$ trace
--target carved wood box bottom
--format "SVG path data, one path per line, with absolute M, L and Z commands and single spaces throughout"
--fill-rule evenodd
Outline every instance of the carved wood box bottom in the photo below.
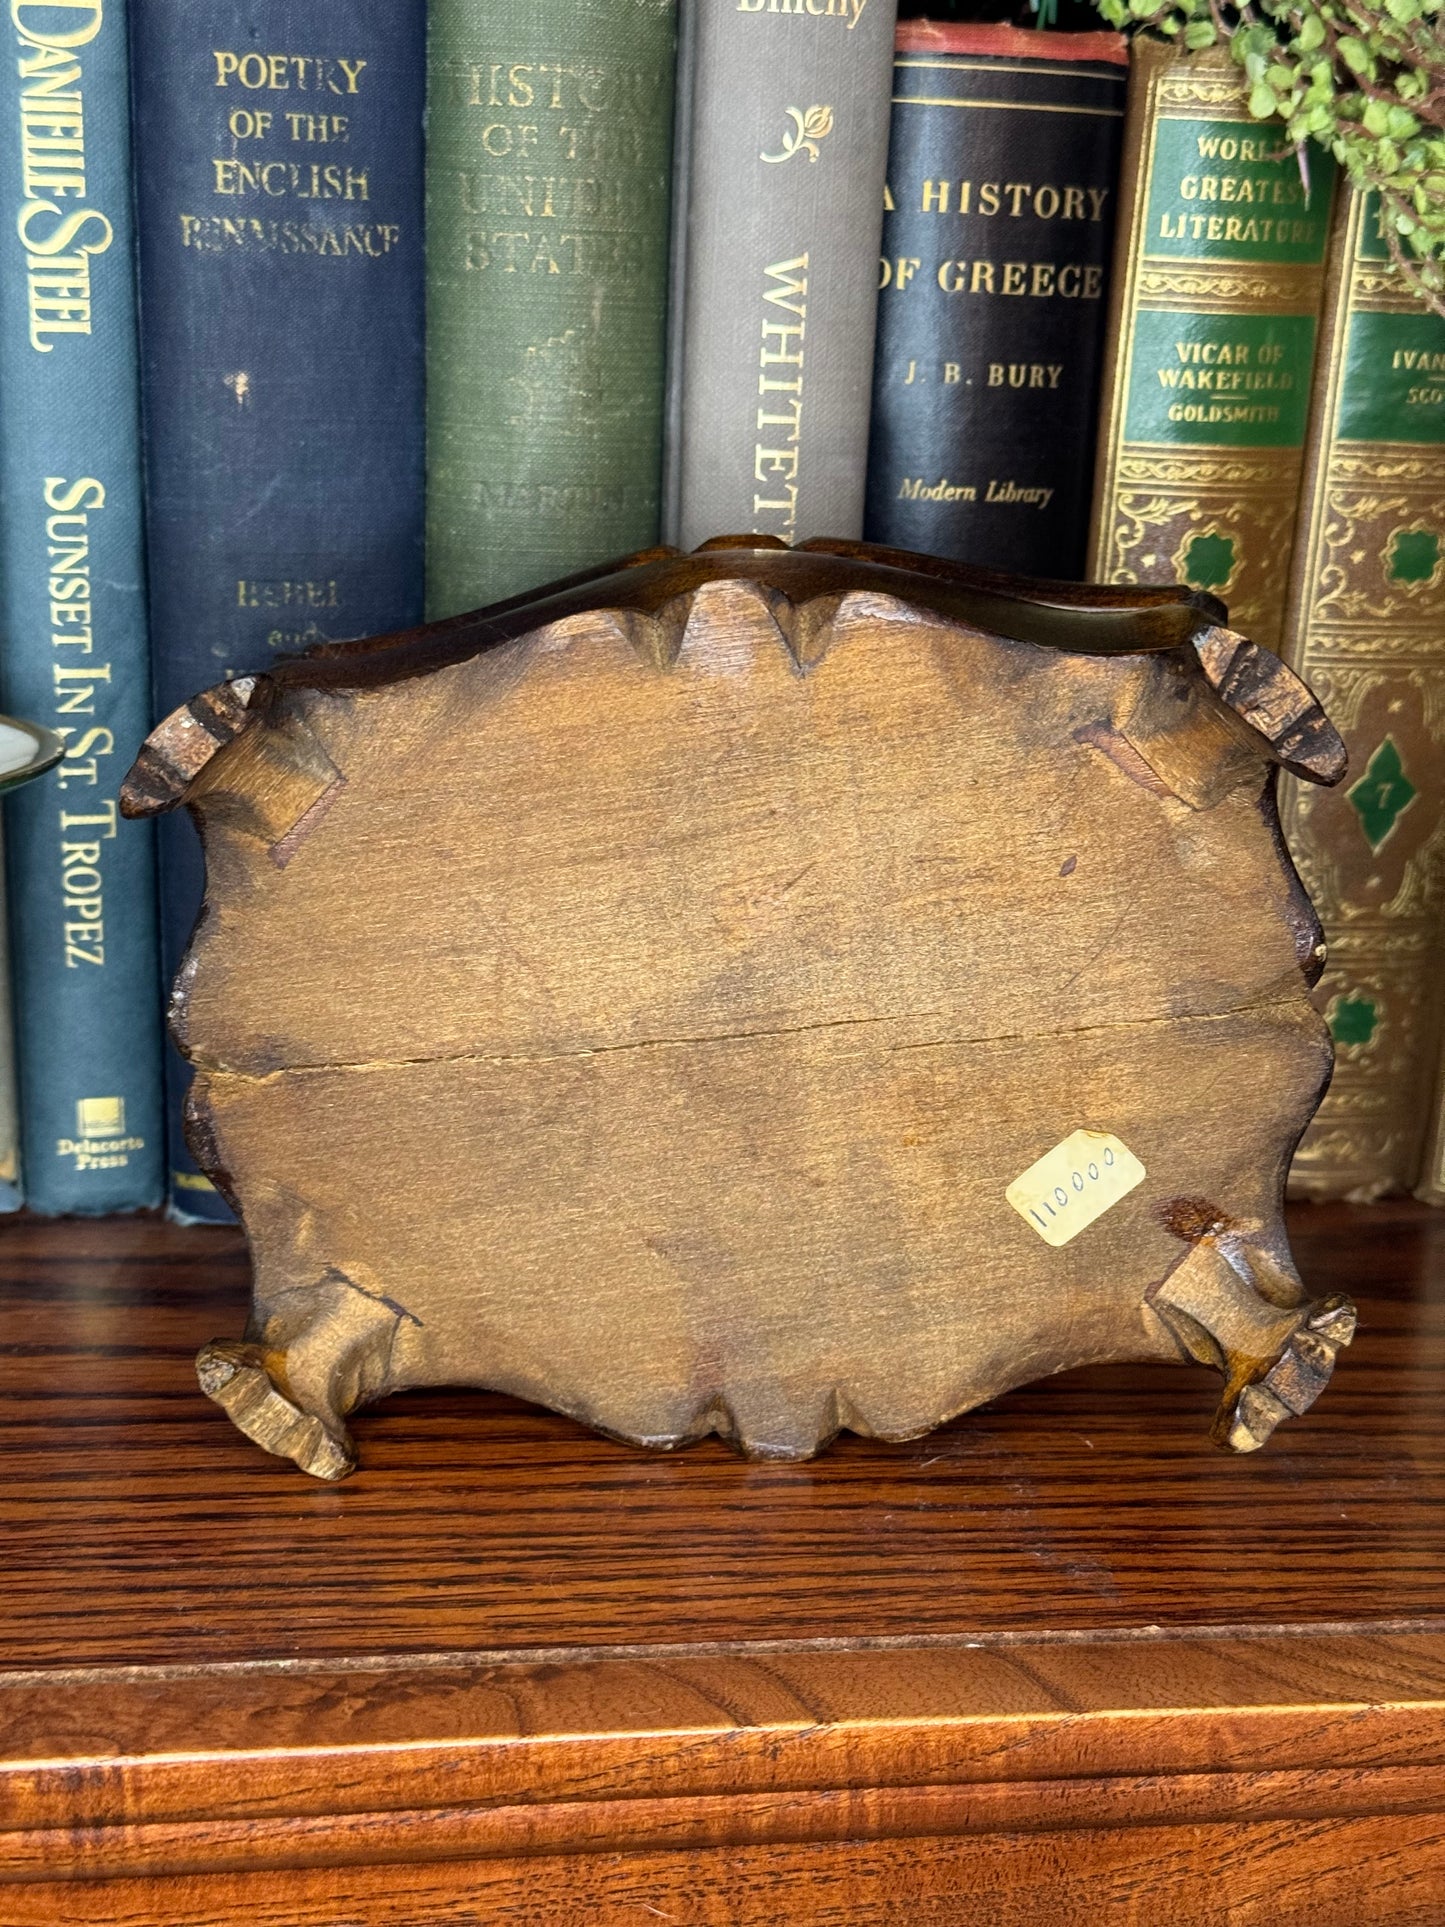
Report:
M 329 647 L 203 694 L 156 729 L 126 783 L 131 815 L 187 803 L 206 843 L 206 905 L 175 987 L 173 1033 L 196 1069 L 189 1124 L 196 1155 L 242 1216 L 256 1269 L 250 1329 L 201 1353 L 201 1384 L 253 1439 L 326 1479 L 354 1465 L 347 1414 L 395 1389 L 465 1383 L 520 1394 L 622 1439 L 668 1448 L 716 1430 L 757 1458 L 806 1457 L 841 1429 L 905 1440 L 1026 1380 L 1100 1360 L 1200 1358 L 1225 1378 L 1215 1438 L 1246 1451 L 1317 1396 L 1354 1324 L 1348 1301 L 1307 1297 L 1280 1216 L 1284 1171 L 1331 1068 L 1328 1037 L 1306 994 L 1323 958 L 1318 924 L 1283 849 L 1273 797 L 1277 769 L 1335 782 L 1344 752 L 1310 693 L 1201 595 L 1028 584 L 844 543 L 782 550 L 749 538 L 647 555 L 499 608 L 379 641 Z

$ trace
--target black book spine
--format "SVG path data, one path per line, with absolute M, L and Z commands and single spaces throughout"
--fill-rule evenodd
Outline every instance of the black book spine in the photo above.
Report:
M 1067 58 L 1070 36 L 995 28 L 953 29 L 960 45 L 914 50 L 903 27 L 895 70 L 865 527 L 867 540 L 991 567 L 1059 578 L 1078 577 L 1084 566 L 1127 66 L 1121 60 Z M 1005 35 L 1008 53 L 979 53 L 972 48 Z M 1107 37 L 1088 37 L 1107 52 Z

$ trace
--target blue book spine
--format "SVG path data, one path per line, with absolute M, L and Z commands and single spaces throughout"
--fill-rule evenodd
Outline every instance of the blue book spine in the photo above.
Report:
M 20 1179 L 18 1111 L 14 1073 L 13 1008 L 9 972 L 9 947 L 4 910 L 5 895 L 3 873 L 3 858 L 0 858 L 0 1213 L 19 1209 L 23 1201 Z
M 28 1204 L 42 1213 L 102 1213 L 159 1204 L 164 1189 L 161 1016 L 158 980 L 153 836 L 118 817 L 118 784 L 148 726 L 150 695 L 144 580 L 125 0 L 14 0 L 6 14 L 0 73 L 0 689 L 7 710 L 61 731 L 69 753 L 55 771 L 5 801 L 22 1157 Z
M 320 642 L 384 632 L 418 621 L 422 608 L 423 480 L 423 224 L 425 0 L 131 0 L 151 610 L 157 710 L 161 716 L 209 686 Z M 173 976 L 194 923 L 202 879 L 198 841 L 186 820 L 161 824 L 163 950 Z M 230 1213 L 188 1157 L 179 1126 L 185 1067 L 169 1056 L 172 1208 L 186 1216 L 226 1218 Z

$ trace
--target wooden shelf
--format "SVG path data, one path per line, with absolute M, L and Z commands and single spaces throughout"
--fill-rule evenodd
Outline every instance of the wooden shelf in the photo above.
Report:
M 846 1439 L 808 1465 L 747 1465 L 714 1440 L 667 1458 L 619 1446 L 517 1401 L 471 1393 L 402 1395 L 359 1417 L 360 1473 L 333 1489 L 250 1446 L 196 1390 L 191 1359 L 204 1340 L 243 1328 L 248 1270 L 237 1234 L 137 1221 L 0 1226 L 4 1558 L 0 1560 L 0 1922 L 269 1923 L 273 1927 L 433 1927 L 460 1922 L 915 1923 L 1348 1924 L 1445 1918 L 1445 1215 L 1398 1203 L 1294 1211 L 1295 1253 L 1312 1292 L 1355 1295 L 1362 1328 L 1318 1406 L 1251 1458 L 1222 1455 L 1206 1442 L 1218 1381 L 1196 1368 L 1120 1367 L 1072 1373 L 1017 1393 L 909 1446 Z

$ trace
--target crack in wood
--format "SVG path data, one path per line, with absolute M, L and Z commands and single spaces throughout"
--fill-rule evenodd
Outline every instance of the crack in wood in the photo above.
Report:
M 646 1050 L 679 1050 L 773 1041 L 839 1030 L 867 1029 L 908 1023 L 909 1017 L 868 1017 L 831 1019 L 802 1025 L 668 1038 L 635 1039 L 550 1052 L 498 1052 L 470 1051 L 417 1057 L 301 1062 L 258 1073 L 192 1053 L 197 1073 L 240 1079 L 260 1085 L 290 1075 L 407 1070 L 443 1064 L 551 1064 Z M 1298 1002 L 1292 997 L 1228 1006 L 1218 1011 L 1182 1013 L 1089 1026 L 1065 1026 L 1052 1030 L 945 1036 L 903 1040 L 887 1046 L 891 1052 L 942 1049 L 971 1049 L 1127 1032 L 1225 1022 L 1239 1016 L 1298 1016 Z

